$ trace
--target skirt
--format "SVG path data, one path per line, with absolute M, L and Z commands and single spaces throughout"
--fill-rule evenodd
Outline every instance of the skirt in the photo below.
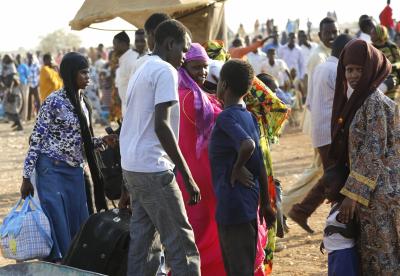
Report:
M 36 164 L 36 187 L 40 202 L 43 210 L 47 216 L 50 222 L 54 245 L 47 261 L 58 261 L 65 255 L 70 245 L 72 240 L 88 217 L 88 210 L 87 203 L 84 180 L 83 168 L 79 167 L 73 167 L 62 161 L 50 158 L 41 153 Z

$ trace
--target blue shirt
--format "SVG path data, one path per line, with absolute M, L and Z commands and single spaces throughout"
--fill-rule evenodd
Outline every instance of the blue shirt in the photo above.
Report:
M 241 105 L 234 105 L 225 109 L 218 117 L 212 132 L 209 147 L 209 155 L 214 189 L 217 199 L 216 219 L 218 223 L 224 225 L 246 223 L 256 219 L 259 199 L 259 180 L 260 171 L 263 160 L 259 145 L 259 131 L 257 123 L 254 117 Z M 252 139 L 256 143 L 256 148 L 253 154 L 246 164 L 246 168 L 253 174 L 256 185 L 254 187 L 248 188 L 238 182 L 232 187 L 230 179 L 233 166 L 238 156 L 241 142 L 248 139 Z
M 33 63 L 30 65 L 28 65 L 29 69 L 29 73 L 28 80 L 30 87 L 33 88 L 37 87 L 39 85 L 40 69 L 39 65 L 37 63 Z
M 276 50 L 276 55 L 278 50 L 282 45 L 280 43 L 274 44 L 276 43 L 273 42 L 269 43 L 265 44 L 265 45 L 262 49 L 263 52 L 267 53 L 269 49 L 273 49 L 272 48 Z
M 30 71 L 27 65 L 23 63 L 19 64 L 17 70 L 18 71 L 20 83 L 23 85 L 27 85 L 28 84 L 28 80 L 30 72 Z
M 291 107 L 294 101 L 290 92 L 283 91 L 282 89 L 278 88 L 277 88 L 276 92 L 276 96 L 284 103 L 290 107 Z
M 44 154 L 51 158 L 65 162 L 71 166 L 76 167 L 80 166 L 83 162 L 83 142 L 81 136 L 81 131 L 78 117 L 74 111 L 73 106 L 67 97 L 65 90 L 61 89 L 50 94 L 41 106 L 37 119 L 30 138 L 30 146 L 24 164 L 23 177 L 28 178 L 30 177 L 40 154 Z M 105 146 L 101 138 L 93 137 L 94 148 L 99 149 Z

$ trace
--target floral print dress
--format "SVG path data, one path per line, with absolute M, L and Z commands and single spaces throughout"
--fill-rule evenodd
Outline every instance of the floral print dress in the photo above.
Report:
M 356 114 L 349 129 L 349 144 L 350 174 L 341 193 L 351 199 L 357 201 L 357 214 L 360 225 L 360 230 L 358 243 L 362 266 L 363 275 L 400 275 L 400 118 L 398 105 L 378 91 L 369 96 Z
M 288 118 L 290 110 L 274 93 L 257 78 L 254 78 L 251 88 L 244 98 L 247 109 L 256 117 L 260 131 L 260 145 L 263 155 L 268 178 L 268 186 L 271 205 L 276 209 L 277 207 L 277 197 L 274 180 L 271 154 L 270 149 L 270 143 L 274 143 L 277 142 L 279 134 L 285 122 Z M 268 230 L 268 240 L 267 244 L 263 246 L 266 254 L 263 269 L 266 275 L 272 274 L 273 254 L 275 250 L 276 234 L 277 227 L 276 226 Z

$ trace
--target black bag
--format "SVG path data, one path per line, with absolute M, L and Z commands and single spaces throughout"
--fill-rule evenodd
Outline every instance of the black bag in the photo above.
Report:
M 104 192 L 107 198 L 111 200 L 118 200 L 121 196 L 121 189 L 123 184 L 123 180 L 121 164 L 121 160 L 119 146 L 113 148 L 110 147 L 105 150 L 100 152 L 101 163 L 101 167 L 100 169 L 103 177 L 104 185 Z M 108 134 L 115 134 L 119 135 L 120 131 L 120 127 L 115 131 L 109 127 L 105 129 Z
M 121 190 L 123 183 L 122 169 L 121 169 L 119 148 L 108 148 L 100 153 L 102 164 L 100 169 L 103 177 L 104 185 L 104 192 L 107 198 L 111 200 L 118 200 L 121 196 Z
M 107 211 L 94 214 L 90 216 L 73 240 L 69 249 L 64 258 L 62 263 L 65 265 L 112 276 L 126 276 L 129 243 L 130 239 L 129 232 L 129 228 L 130 214 L 128 210 L 111 209 Z

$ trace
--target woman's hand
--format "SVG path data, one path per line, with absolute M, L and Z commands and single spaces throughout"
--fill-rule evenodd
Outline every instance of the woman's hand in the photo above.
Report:
M 103 142 L 107 144 L 109 146 L 113 147 L 117 146 L 119 139 L 117 134 L 109 134 L 111 135 L 107 135 L 103 137 L 102 138 Z
M 29 178 L 23 178 L 23 179 L 20 190 L 21 196 L 24 200 L 27 196 L 31 195 L 32 197 L 34 194 L 34 188 Z
M 347 197 L 345 197 L 339 209 L 339 218 L 341 222 L 345 224 L 349 223 L 350 220 L 353 219 L 355 210 L 356 208 L 357 202 Z

